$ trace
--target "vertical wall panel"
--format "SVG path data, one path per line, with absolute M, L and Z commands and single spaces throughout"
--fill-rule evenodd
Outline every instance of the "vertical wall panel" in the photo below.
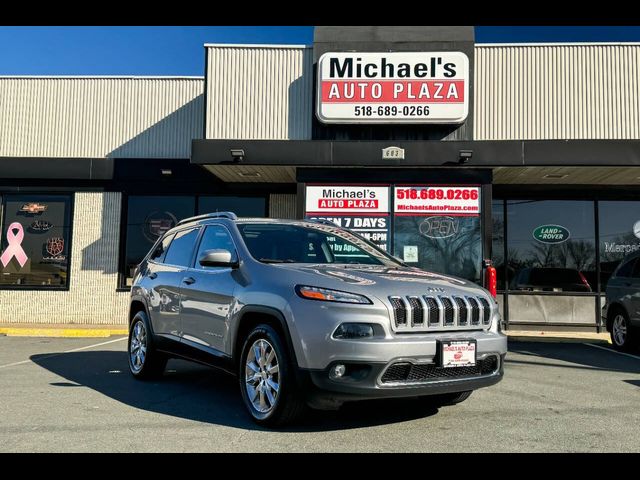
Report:
M 268 47 L 262 46 L 239 46 L 209 45 L 207 49 L 207 73 L 206 138 L 217 139 L 293 139 L 300 140 L 311 139 L 311 124 L 313 116 L 313 59 L 312 48 L 289 46 Z
M 479 140 L 589 139 L 640 139 L 640 125 L 639 110 L 640 94 L 638 87 L 640 44 L 562 44 L 542 45 L 476 45 L 474 139 Z
M 110 157 L 129 158 L 190 158 L 191 139 L 202 137 L 204 112 L 203 97 L 204 80 L 200 78 L 161 77 L 0 77 L 0 156 L 33 157 L 98 158 Z
M 294 194 L 271 194 L 269 201 L 269 218 L 292 219 L 296 219 L 296 200 L 297 196 Z

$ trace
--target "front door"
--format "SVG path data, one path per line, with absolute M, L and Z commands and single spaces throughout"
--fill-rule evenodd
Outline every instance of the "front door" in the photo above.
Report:
M 230 353 L 225 346 L 229 324 L 229 320 L 234 300 L 234 292 L 237 282 L 237 271 L 227 267 L 205 267 L 200 265 L 198 261 L 207 250 L 222 249 L 230 251 L 233 259 L 237 258 L 236 250 L 230 235 L 226 228 L 220 225 L 208 225 L 203 234 L 192 267 L 184 271 L 181 285 L 182 303 L 181 315 L 183 332 L 183 340 L 206 350 L 214 350 L 219 353 Z

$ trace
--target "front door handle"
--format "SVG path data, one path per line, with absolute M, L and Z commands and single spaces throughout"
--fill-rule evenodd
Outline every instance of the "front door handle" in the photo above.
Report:
M 190 285 L 194 283 L 195 283 L 196 280 L 192 277 L 187 277 L 183 279 L 183 283 L 188 284 L 186 285 Z
M 151 279 L 156 279 L 157 277 L 157 273 L 153 272 L 149 273 L 148 277 Z

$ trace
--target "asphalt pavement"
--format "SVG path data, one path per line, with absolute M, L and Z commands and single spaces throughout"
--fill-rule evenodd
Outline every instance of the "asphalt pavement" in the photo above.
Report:
M 256 426 L 244 411 L 235 378 L 212 369 L 172 359 L 162 380 L 151 382 L 136 381 L 128 374 L 124 337 L 74 339 L 0 336 L 0 452 L 136 452 L 159 451 L 184 452 L 619 452 L 640 452 L 640 355 L 622 355 L 601 344 L 510 342 L 504 381 L 494 386 L 476 391 L 467 401 L 455 406 L 434 409 L 415 400 L 383 400 L 349 404 L 336 412 L 312 412 L 300 424 L 276 432 Z

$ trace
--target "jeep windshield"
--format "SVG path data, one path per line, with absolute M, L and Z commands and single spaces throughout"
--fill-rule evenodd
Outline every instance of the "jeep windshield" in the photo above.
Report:
M 402 264 L 372 244 L 345 230 L 328 225 L 307 225 L 256 223 L 238 224 L 238 228 L 249 251 L 256 260 L 266 263 L 297 263 L 320 264 L 354 264 L 377 265 L 397 267 Z

